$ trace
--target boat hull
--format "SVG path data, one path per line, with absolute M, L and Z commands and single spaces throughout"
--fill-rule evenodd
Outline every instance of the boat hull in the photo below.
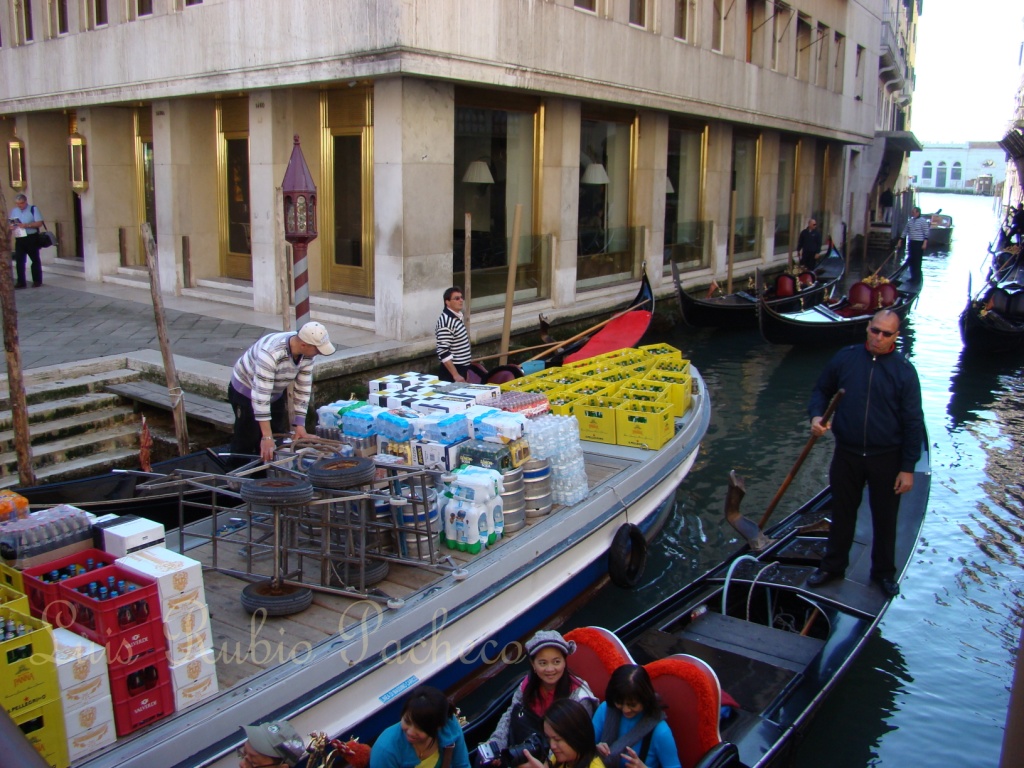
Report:
M 972 352 L 1016 351 L 1024 348 L 1024 323 L 992 314 L 982 315 L 982 309 L 975 302 L 971 300 L 960 315 L 959 322 L 961 337 L 965 347 Z

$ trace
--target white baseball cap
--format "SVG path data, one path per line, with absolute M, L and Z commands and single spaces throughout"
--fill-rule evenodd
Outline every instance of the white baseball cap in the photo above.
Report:
M 303 342 L 315 346 L 320 354 L 325 355 L 330 355 L 334 353 L 336 349 L 330 340 L 327 330 L 324 325 L 318 322 L 309 322 L 302 326 L 298 333 L 298 337 Z

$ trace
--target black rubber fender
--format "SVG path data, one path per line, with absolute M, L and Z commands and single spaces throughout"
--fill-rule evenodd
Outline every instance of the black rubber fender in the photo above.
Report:
M 242 499 L 252 504 L 280 505 L 297 504 L 303 504 L 313 499 L 313 488 L 309 481 L 303 478 L 283 477 L 268 477 L 270 478 L 247 479 L 242 482 L 239 493 Z
M 608 573 L 613 584 L 624 589 L 635 588 L 643 575 L 647 558 L 647 542 L 638 526 L 631 523 L 624 523 L 617 531 L 608 552 Z
M 307 471 L 310 482 L 317 487 L 332 489 L 346 489 L 370 483 L 376 478 L 376 467 L 372 459 L 365 457 L 334 457 L 319 460 L 310 466 Z
M 254 614 L 261 610 L 265 611 L 267 616 L 286 616 L 301 612 L 308 608 L 312 604 L 313 594 L 309 588 L 283 584 L 277 585 L 271 580 L 248 584 L 241 592 L 241 603 L 244 610 L 250 614 Z

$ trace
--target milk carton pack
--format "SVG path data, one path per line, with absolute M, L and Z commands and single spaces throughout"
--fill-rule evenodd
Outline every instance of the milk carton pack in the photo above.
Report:
M 477 419 L 474 423 L 474 433 L 475 439 L 481 439 L 489 442 L 506 443 L 523 437 L 527 421 L 526 417 L 518 413 L 499 412 L 499 413 Z
M 164 622 L 183 613 L 189 612 L 206 603 L 201 562 L 162 547 L 151 547 L 120 558 L 115 562 L 123 568 L 156 581 L 161 604 L 161 614 Z

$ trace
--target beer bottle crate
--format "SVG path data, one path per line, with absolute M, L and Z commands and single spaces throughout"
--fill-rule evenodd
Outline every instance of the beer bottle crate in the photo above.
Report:
M 109 670 L 111 697 L 114 704 L 115 727 L 118 737 L 123 737 L 175 711 L 174 690 L 165 653 L 149 653 L 127 662 L 111 661 Z
M 59 700 L 53 636 L 50 624 L 5 606 L 0 608 L 0 621 L 6 625 L 9 621 L 23 632 L 19 635 L 0 642 L 0 706 L 13 715 L 46 702 Z
M 27 596 L 10 587 L 0 584 L 0 606 L 5 607 L 11 610 L 21 613 L 30 613 L 29 605 Z
M 56 698 L 25 710 L 11 713 L 11 718 L 32 745 L 52 768 L 68 768 L 69 763 L 64 716 L 60 700 Z
M 89 560 L 93 560 L 94 570 L 102 567 L 112 565 L 115 559 L 113 555 L 98 549 L 89 549 L 44 564 L 27 568 L 22 571 L 23 587 L 29 602 L 29 610 L 34 617 L 41 618 L 55 626 L 65 626 L 67 621 L 66 616 L 66 607 L 59 595 L 60 580 L 48 581 L 46 577 L 54 571 L 65 574 L 70 566 L 75 566 L 76 570 L 84 571 Z
M 116 565 L 112 565 L 60 582 L 60 597 L 68 614 L 66 627 L 96 643 L 105 646 L 111 663 L 115 661 L 123 662 L 151 651 L 161 651 L 165 649 L 159 597 L 156 582 Z M 110 576 L 114 576 L 114 584 L 123 579 L 126 586 L 134 585 L 136 589 L 102 601 L 77 591 L 95 581 L 106 587 Z

